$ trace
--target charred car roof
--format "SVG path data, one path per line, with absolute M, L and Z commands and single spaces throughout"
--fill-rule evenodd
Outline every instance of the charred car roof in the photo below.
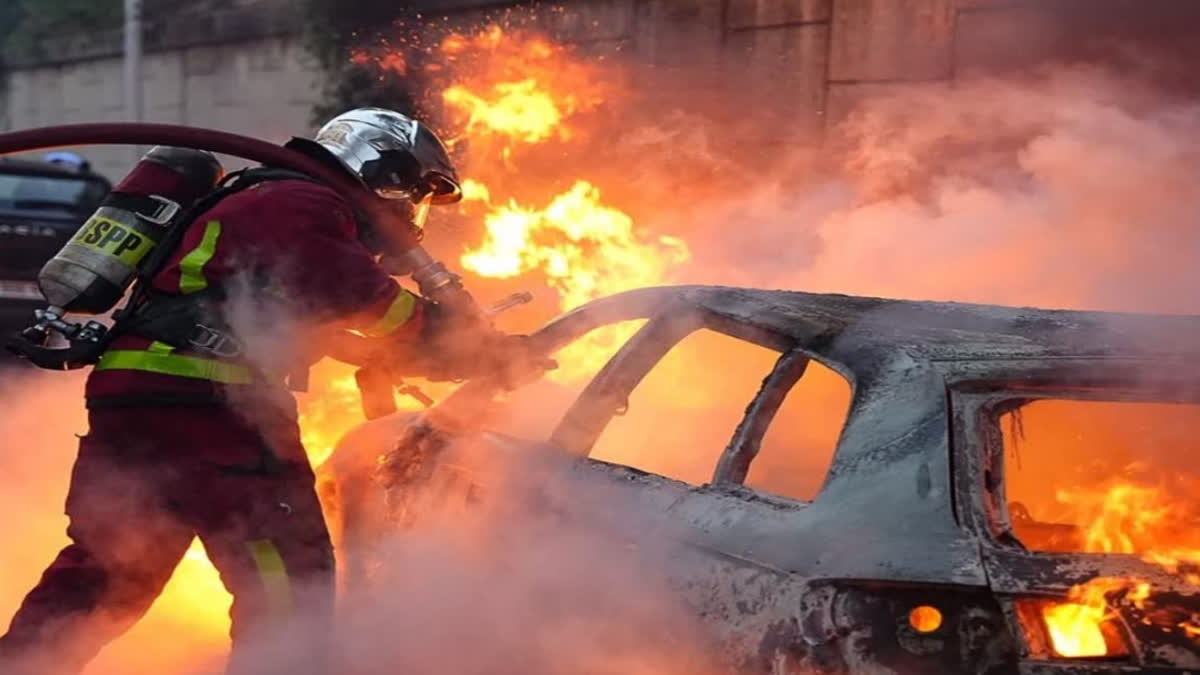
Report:
M 899 300 L 843 295 L 706 286 L 679 286 L 641 289 L 598 300 L 578 309 L 630 318 L 652 316 L 672 306 L 689 305 L 721 318 L 793 339 L 815 353 L 833 358 L 832 351 L 903 351 L 918 359 L 940 361 L 1054 357 L 1104 357 L 1163 358 L 1200 356 L 1200 317 L 1011 307 L 964 303 Z M 574 311 L 555 322 L 570 321 Z

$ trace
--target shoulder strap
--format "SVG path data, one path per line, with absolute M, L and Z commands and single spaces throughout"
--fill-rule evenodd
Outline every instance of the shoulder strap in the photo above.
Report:
M 219 182 L 215 189 L 173 217 L 165 234 L 139 271 L 134 287 L 125 305 L 112 315 L 118 325 L 130 317 L 136 309 L 148 299 L 152 282 L 179 246 L 190 224 L 200 215 L 210 210 L 225 198 L 256 185 L 273 180 L 300 180 L 317 181 L 305 174 L 293 171 L 268 167 L 255 167 L 232 172 Z
M 238 185 L 238 189 L 243 189 L 259 183 L 276 180 L 304 180 L 310 182 L 320 182 L 306 174 L 290 170 L 270 167 L 255 167 L 240 171 L 234 182 Z
M 134 308 L 121 322 L 121 331 L 126 334 L 136 335 L 176 347 L 205 352 L 217 357 L 234 358 L 243 355 L 244 346 L 227 324 L 216 306 L 225 296 L 217 289 L 207 289 L 190 295 L 164 295 L 151 291 L 147 293 L 147 300 Z
M 288 170 L 265 167 L 256 167 L 233 172 L 226 176 L 213 191 L 202 197 L 174 217 L 166 235 L 150 255 L 145 266 L 139 271 L 138 282 L 147 284 L 161 271 L 163 266 L 178 247 L 190 223 L 200 215 L 216 206 L 218 202 L 236 193 L 265 182 L 276 180 L 315 180 L 304 174 Z

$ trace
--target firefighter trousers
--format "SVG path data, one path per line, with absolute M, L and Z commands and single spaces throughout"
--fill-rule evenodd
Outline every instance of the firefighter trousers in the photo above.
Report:
M 314 475 L 304 455 L 295 421 L 284 417 L 264 429 L 223 408 L 120 408 L 91 410 L 89 435 L 82 437 L 66 503 L 70 544 L 61 551 L 22 604 L 0 642 L 0 673 L 77 673 L 107 644 L 136 623 L 156 598 L 197 535 L 234 599 L 231 610 L 233 647 L 228 669 L 232 673 L 320 673 L 324 670 L 332 628 L 334 573 L 332 549 L 314 486 Z

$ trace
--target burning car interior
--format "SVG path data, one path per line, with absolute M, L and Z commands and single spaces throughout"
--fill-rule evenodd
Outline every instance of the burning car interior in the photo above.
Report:
M 1195 457 L 1188 425 L 1196 406 L 1189 398 L 1157 400 L 1152 391 L 1111 392 L 1130 396 L 1114 402 L 1098 392 L 1062 392 L 1079 398 L 1049 397 L 1017 401 L 994 422 L 1003 430 L 1005 489 L 1013 543 L 1031 551 L 1058 554 L 1085 553 L 1126 555 L 1152 561 L 1181 573 L 1184 579 L 1196 581 L 1195 571 L 1180 570 L 1180 561 L 1189 559 L 1196 547 L 1198 513 L 1191 497 L 1195 492 Z M 1132 575 L 1097 578 L 1071 594 L 1071 604 L 1048 603 L 1040 608 L 1041 618 L 1028 621 L 1046 626 L 1049 653 L 1065 656 L 1121 658 L 1134 649 L 1118 616 L 1105 608 L 1105 593 L 1121 592 L 1140 610 L 1135 619 L 1164 633 L 1178 635 L 1184 644 L 1197 630 L 1194 615 L 1157 610 L 1149 599 L 1159 592 L 1149 580 Z

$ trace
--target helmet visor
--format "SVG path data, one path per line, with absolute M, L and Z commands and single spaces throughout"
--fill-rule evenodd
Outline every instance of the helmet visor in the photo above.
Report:
M 427 192 L 417 199 L 411 191 L 379 189 L 375 191 L 383 198 L 393 202 L 406 219 L 417 228 L 424 228 L 429 212 L 433 202 L 433 194 Z
M 429 214 L 432 203 L 432 193 L 430 193 L 418 202 L 414 204 L 412 221 L 415 226 L 420 229 L 424 229 Z

